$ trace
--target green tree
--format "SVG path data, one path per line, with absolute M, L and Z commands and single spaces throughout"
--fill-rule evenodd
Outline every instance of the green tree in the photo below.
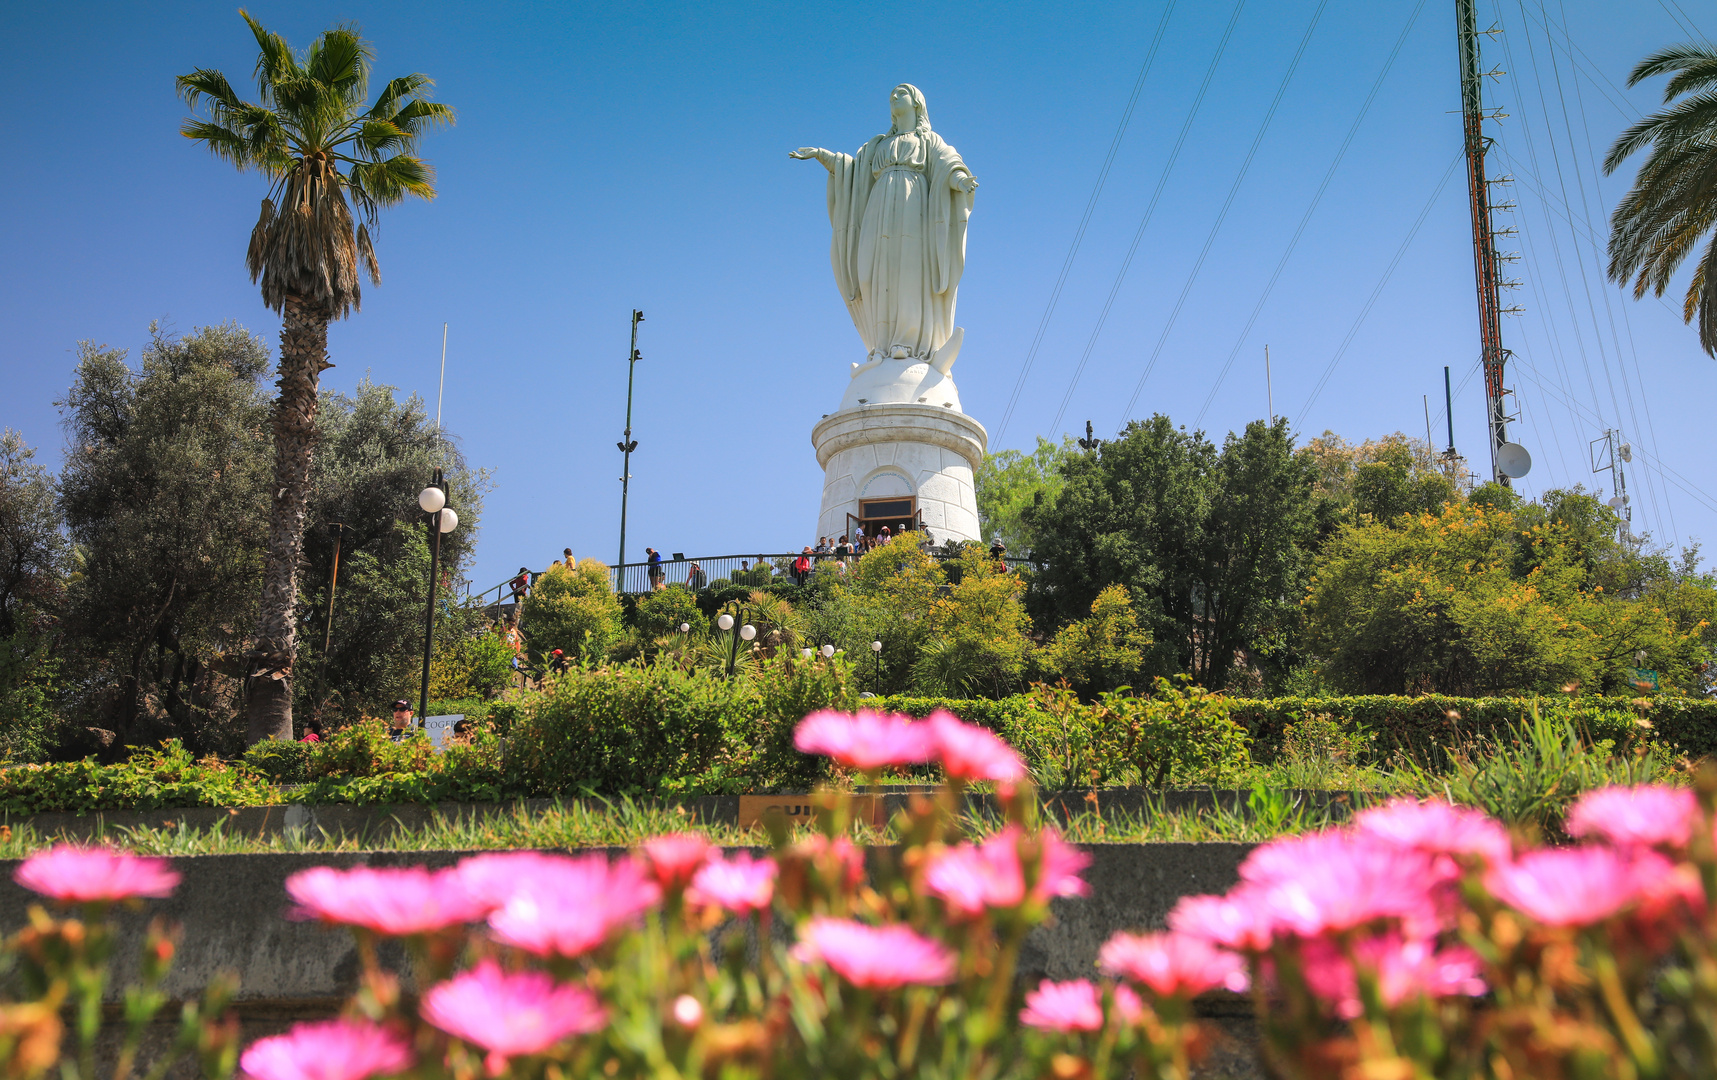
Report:
M 1686 564 L 1674 569 L 1660 556 L 1625 552 L 1594 563 L 1578 529 L 1557 518 L 1530 524 L 1531 515 L 1471 504 L 1446 506 L 1441 514 L 1406 517 L 1391 528 L 1369 520 L 1346 526 L 1323 552 L 1304 602 L 1309 647 L 1322 659 L 1325 674 L 1338 689 L 1360 693 L 1444 693 L 1475 696 L 1511 692 L 1549 692 L 1575 685 L 1594 691 L 1624 691 L 1626 669 L 1643 649 L 1667 686 L 1696 689 L 1710 660 L 1717 593 Z M 1621 590 L 1602 583 L 1632 577 Z
M 1717 48 L 1709 44 L 1683 44 L 1666 48 L 1642 60 L 1629 76 L 1630 87 L 1659 75 L 1671 75 L 1663 90 L 1666 108 L 1639 120 L 1617 138 L 1604 160 L 1604 170 L 1610 174 L 1636 152 L 1650 148 L 1632 187 L 1612 213 L 1608 272 L 1620 284 L 1632 277 L 1634 298 L 1642 298 L 1649 288 L 1662 297 L 1685 260 L 1717 222 L 1717 201 L 1711 194 L 1709 178 L 1717 165 Z M 1707 242 L 1684 296 L 1683 319 L 1691 324 L 1697 316 L 1700 344 L 1708 354 L 1717 356 L 1717 238 Z
M 195 751 L 236 749 L 239 688 L 233 681 L 253 620 L 268 513 L 268 351 L 260 339 L 232 323 L 173 339 L 154 327 L 139 372 L 127 367 L 124 352 L 82 344 L 74 383 L 61 403 L 68 445 L 59 484 L 61 509 L 77 550 L 78 571 L 68 590 L 64 612 L 73 708 L 135 745 L 177 736 Z
M 613 592 L 608 568 L 597 560 L 586 558 L 570 569 L 563 563 L 555 563 L 544 573 L 539 575 L 523 605 L 519 625 L 532 661 L 540 664 L 557 648 L 570 660 L 598 660 L 622 630 L 621 604 Z
M 1068 436 L 1059 446 L 1040 436 L 1034 451 L 1029 454 L 1010 449 L 987 454 L 974 475 L 974 485 L 983 543 L 987 545 L 1000 539 L 1015 557 L 1028 557 L 1035 548 L 1036 536 L 1025 520 L 1026 512 L 1041 502 L 1054 500 L 1062 485 L 1061 469 L 1064 462 L 1080 453 L 1075 440 Z
M 297 708 L 353 719 L 362 714 L 379 715 L 396 698 L 415 700 L 421 669 L 429 559 L 425 521 L 415 500 L 437 466 L 443 468 L 450 502 L 460 516 L 459 528 L 442 536 L 435 648 L 454 648 L 481 630 L 478 611 L 468 610 L 455 599 L 480 535 L 488 473 L 470 468 L 454 440 L 437 428 L 420 397 L 398 398 L 395 388 L 363 380 L 351 395 L 331 391 L 322 393 L 300 591 Z M 341 547 L 331 635 L 328 593 L 336 538 Z
M 18 432 L 8 429 L 0 433 L 0 756 L 23 761 L 43 761 L 51 752 L 60 733 L 51 698 L 58 670 L 54 628 L 61 605 L 69 553 L 51 477 Z
M 1026 664 L 1029 622 L 1021 598 L 1026 587 L 1017 575 L 1006 572 L 979 544 L 963 544 L 960 557 L 948 563 L 946 575 L 951 581 L 932 603 L 926 620 L 928 633 L 913 667 L 913 679 L 919 691 L 941 696 L 967 697 L 975 695 L 1000 698 L 1016 689 Z
M 241 11 L 260 49 L 256 73 L 258 103 L 242 100 L 222 72 L 200 68 L 175 80 L 178 92 L 192 110 L 207 102 L 207 119 L 186 118 L 181 132 L 242 170 L 256 169 L 270 181 L 250 242 L 246 264 L 268 307 L 282 315 L 278 394 L 273 414 L 275 457 L 271 507 L 249 684 L 248 739 L 291 738 L 299 571 L 315 438 L 319 375 L 327 366 L 327 324 L 360 307 L 359 266 L 379 285 L 379 267 L 369 233 L 380 210 L 410 197 L 434 198 L 433 171 L 414 151 L 426 126 L 453 121 L 450 108 L 426 99 L 431 81 L 419 73 L 389 80 L 372 105 L 366 105 L 373 50 L 351 27 L 324 31 L 301 58 L 286 41 Z

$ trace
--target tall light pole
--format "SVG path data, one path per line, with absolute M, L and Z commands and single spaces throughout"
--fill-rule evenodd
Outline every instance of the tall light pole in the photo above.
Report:
M 631 329 L 631 346 L 629 354 L 627 406 L 623 439 L 616 445 L 623 452 L 622 486 L 622 501 L 620 525 L 619 559 L 616 569 L 616 590 L 623 588 L 623 568 L 625 563 L 627 506 L 630 474 L 629 467 L 630 453 L 637 448 L 637 441 L 632 439 L 631 422 L 635 365 L 640 356 L 637 346 L 638 324 L 645 320 L 642 312 L 636 309 L 632 312 Z
M 433 642 L 436 588 L 441 534 L 453 531 L 458 525 L 458 514 L 451 508 L 446 506 L 446 492 L 442 469 L 436 467 L 432 484 L 421 491 L 418 500 L 420 508 L 428 515 L 429 543 L 431 554 L 419 711 L 420 723 L 427 715 L 427 705 Z

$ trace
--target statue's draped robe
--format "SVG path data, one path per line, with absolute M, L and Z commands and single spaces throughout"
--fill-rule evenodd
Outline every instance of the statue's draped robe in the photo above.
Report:
M 836 281 L 871 358 L 886 357 L 899 345 L 916 360 L 928 360 L 953 332 L 957 289 L 964 267 L 966 231 L 973 195 L 950 188 L 955 173 L 969 173 L 956 151 L 932 131 L 874 136 L 854 156 L 831 154 L 828 200 L 832 231 L 831 259 Z

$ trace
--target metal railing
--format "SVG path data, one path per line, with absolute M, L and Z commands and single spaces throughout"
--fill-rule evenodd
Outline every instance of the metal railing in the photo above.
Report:
M 618 593 L 645 593 L 655 589 L 658 574 L 663 585 L 682 585 L 697 591 L 722 582 L 754 588 L 797 581 L 790 568 L 801 552 L 706 556 L 691 558 L 665 558 L 660 563 L 635 562 L 609 568 L 610 585 Z M 477 595 L 476 599 L 485 607 L 505 611 L 513 602 L 512 584 L 515 576 Z M 813 574 L 820 567 L 834 567 L 844 560 L 850 566 L 863 555 L 843 560 L 832 554 L 810 555 Z M 1007 557 L 1002 560 L 1010 572 L 1041 569 L 1036 560 Z M 940 561 L 953 557 L 938 548 L 930 553 Z M 547 570 L 530 574 L 532 584 Z

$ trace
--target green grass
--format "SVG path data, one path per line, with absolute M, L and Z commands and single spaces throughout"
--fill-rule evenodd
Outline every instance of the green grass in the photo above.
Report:
M 97 841 L 142 854 L 166 856 L 279 852 L 327 852 L 489 850 L 529 848 L 566 849 L 631 846 L 659 833 L 689 830 L 703 833 L 713 842 L 727 846 L 768 844 L 764 829 L 694 823 L 683 810 L 618 801 L 600 807 L 584 803 L 558 804 L 535 814 L 523 811 L 476 818 L 437 814 L 426 827 L 394 828 L 370 837 L 286 832 L 260 836 L 228 831 L 221 823 L 211 827 L 113 827 L 98 833 Z M 1085 812 L 1051 819 L 1069 840 L 1084 843 L 1134 843 L 1232 841 L 1255 842 L 1332 825 L 1337 818 L 1326 812 L 1293 805 L 1269 794 L 1256 795 L 1249 813 L 1218 808 L 1170 812 L 1150 809 L 1138 814 Z M 0 858 L 20 858 L 60 840 L 26 825 L 0 830 Z M 967 814 L 964 831 L 979 837 L 991 834 L 1005 823 L 993 814 Z M 896 839 L 893 828 L 854 827 L 853 839 L 869 844 L 888 844 Z M 794 835 L 805 835 L 809 827 L 797 826 Z

